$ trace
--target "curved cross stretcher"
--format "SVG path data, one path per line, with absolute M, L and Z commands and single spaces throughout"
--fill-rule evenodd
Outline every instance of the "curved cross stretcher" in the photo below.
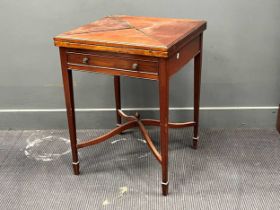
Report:
M 159 120 L 151 119 L 140 119 L 140 115 L 136 112 L 135 116 L 131 115 L 127 115 L 120 109 L 117 110 L 118 115 L 127 121 L 127 122 L 123 124 L 119 124 L 116 128 L 103 135 L 93 139 L 77 144 L 77 149 L 82 148 L 100 143 L 107 140 L 112 137 L 119 134 L 128 129 L 130 129 L 138 126 L 144 139 L 146 142 L 149 148 L 155 157 L 160 163 L 162 162 L 162 158 L 160 153 L 156 148 L 148 132 L 145 127 L 146 126 L 160 126 L 160 122 Z M 191 121 L 190 122 L 178 123 L 168 123 L 168 127 L 171 128 L 182 128 L 187 127 L 194 126 L 195 122 Z

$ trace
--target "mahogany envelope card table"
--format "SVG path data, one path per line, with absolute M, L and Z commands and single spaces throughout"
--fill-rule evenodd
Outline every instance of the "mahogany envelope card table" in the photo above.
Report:
M 163 195 L 168 195 L 168 146 L 169 142 L 168 129 L 173 128 L 193 127 L 193 143 L 192 147 L 196 150 L 199 137 L 198 133 L 199 123 L 199 106 L 201 77 L 203 32 L 206 28 L 206 21 L 189 19 L 162 18 L 118 15 L 114 16 L 109 16 L 54 37 L 55 46 L 59 47 L 68 122 L 72 153 L 74 175 L 79 175 L 79 170 L 78 149 L 86 147 L 100 143 L 128 129 L 135 127 L 139 128 L 148 146 L 155 157 L 161 165 L 162 171 L 162 191 Z M 101 136 L 81 143 L 77 142 L 73 90 L 72 71 L 83 71 L 100 73 L 114 76 L 114 82 L 117 122 L 116 128 Z M 132 77 L 142 79 L 154 80 L 158 82 L 160 119 L 142 119 L 138 113 L 130 117 L 121 110 L 120 76 Z M 192 121 L 180 123 L 169 123 L 169 79 L 194 57 L 194 116 Z M 160 150 L 156 148 L 145 126 L 160 126 Z

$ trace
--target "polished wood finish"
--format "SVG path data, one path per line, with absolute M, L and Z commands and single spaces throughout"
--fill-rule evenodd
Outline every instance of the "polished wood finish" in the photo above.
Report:
M 167 68 L 170 76 L 174 74 L 178 71 L 186 64 L 196 55 L 200 52 L 200 37 L 196 37 L 196 38 L 183 46 L 183 47 L 170 57 L 168 59 Z
M 135 116 L 130 116 L 125 114 L 122 110 L 118 109 L 117 111 L 118 115 L 128 121 L 133 121 L 137 120 L 137 117 Z
M 158 75 L 150 73 L 139 72 L 135 71 L 131 71 L 116 69 L 109 69 L 98 66 L 88 66 L 76 65 L 68 64 L 68 68 L 73 70 L 82 71 L 86 71 L 90 72 L 101 73 L 109 75 L 124 76 L 132 77 L 136 78 L 140 78 L 154 80 L 158 80 Z
M 160 18 L 148 17 L 125 16 L 119 15 L 117 16 L 109 16 L 102 19 L 70 31 L 59 35 L 54 38 L 55 45 L 59 47 L 86 49 L 98 51 L 107 51 L 119 53 L 132 54 L 159 57 L 168 57 L 174 53 L 183 43 L 187 43 L 193 36 L 201 33 L 206 27 L 206 21 L 186 19 Z
M 131 59 L 124 57 L 116 57 L 114 54 L 106 56 L 94 55 L 83 53 L 75 53 L 69 52 L 66 54 L 68 54 L 67 58 L 68 64 L 80 66 L 81 65 L 86 65 L 94 67 L 101 67 L 110 69 L 131 70 L 138 72 L 148 72 L 157 73 L 158 71 L 158 62 L 156 61 L 152 61 L 137 59 Z
M 139 126 L 140 131 L 145 139 L 147 144 L 156 158 L 160 163 L 162 162 L 162 158 L 160 153 L 157 150 L 155 146 L 152 141 L 151 137 L 149 135 L 147 130 L 145 129 L 144 124 L 143 125 L 141 118 L 140 120 L 140 116 L 137 112 L 135 115 L 136 116 L 129 116 L 125 114 L 122 110 L 118 110 L 118 114 L 126 120 L 130 122 L 137 122 Z
M 168 124 L 168 128 L 182 128 L 194 126 L 195 122 L 191 121 L 189 122 L 177 123 L 173 123 L 169 122 Z M 160 120 L 150 119 L 143 119 L 142 122 L 144 125 L 149 126 L 159 126 L 160 124 Z
M 121 122 L 121 117 L 118 112 L 121 108 L 121 91 L 120 87 L 121 89 L 120 82 L 120 76 L 114 76 L 114 83 L 115 99 L 116 115 L 117 123 L 118 127 L 120 125 L 122 121 Z
M 168 195 L 168 149 L 169 139 L 168 128 L 175 128 L 194 127 L 193 142 L 193 148 L 197 148 L 199 121 L 199 106 L 201 75 L 202 57 L 202 34 L 206 27 L 206 22 L 198 20 L 144 17 L 122 16 L 110 16 L 97 21 L 59 35 L 54 38 L 55 45 L 60 48 L 61 67 L 62 71 L 68 122 L 71 144 L 74 174 L 79 174 L 79 170 L 78 149 L 97 144 L 102 142 L 128 129 L 139 127 L 141 133 L 152 153 L 161 164 L 162 172 L 162 191 L 163 195 Z M 76 132 L 72 71 L 85 71 L 105 74 L 114 76 L 114 83 L 117 127 L 101 136 L 93 139 L 77 143 Z M 130 116 L 124 113 L 121 109 L 121 91 L 120 76 L 125 76 L 158 81 L 158 87 L 160 106 L 160 119 L 141 119 L 137 112 L 134 116 Z M 169 122 L 169 83 L 170 77 L 180 70 L 188 62 L 194 57 L 194 120 L 188 122 L 174 123 Z M 156 148 L 145 126 L 160 126 L 160 151 Z
M 167 195 L 168 193 L 168 143 L 169 139 L 168 132 L 169 107 L 169 78 L 167 70 L 167 61 L 163 58 L 160 63 L 159 76 L 159 90 L 160 112 L 160 146 L 162 157 L 162 191 L 163 195 Z
M 203 36 L 201 33 L 200 38 L 200 52 L 194 58 L 194 119 L 195 125 L 194 125 L 193 144 L 193 148 L 197 150 L 197 146 L 199 138 L 198 134 L 199 124 L 199 111 L 200 95 L 201 77 L 202 58 L 202 48 Z
M 169 122 L 168 125 L 169 128 L 181 128 L 193 126 L 195 125 L 195 122 L 191 121 L 189 122 L 177 123 L 173 123 Z M 150 119 L 141 119 L 141 121 L 144 125 L 149 126 L 160 126 L 160 120 Z M 118 109 L 117 112 L 120 117 L 122 117 L 128 121 L 132 121 L 135 120 L 135 116 L 129 116 L 125 114 L 122 110 Z
M 147 144 L 151 151 L 154 155 L 157 160 L 161 163 L 162 163 L 162 156 L 161 154 L 163 153 L 159 153 L 154 144 L 153 143 L 152 139 L 151 138 L 148 133 L 143 124 L 140 120 L 136 121 L 138 122 L 139 128 L 143 136 L 146 141 Z
M 81 148 L 97 144 L 102 142 L 122 132 L 123 131 L 137 126 L 137 122 L 135 121 L 131 121 L 124 124 L 123 124 L 107 133 L 94 139 L 90 140 L 77 144 L 77 148 Z
M 61 63 L 62 73 L 64 88 L 65 102 L 66 100 L 67 115 L 69 131 L 70 137 L 72 154 L 72 158 L 73 162 L 72 163 L 75 176 L 79 174 L 79 162 L 78 157 L 77 142 L 76 129 L 74 100 L 73 85 L 72 71 L 68 69 L 66 64 L 67 62 L 66 53 L 66 49 L 62 48 L 60 48 L 60 55 Z

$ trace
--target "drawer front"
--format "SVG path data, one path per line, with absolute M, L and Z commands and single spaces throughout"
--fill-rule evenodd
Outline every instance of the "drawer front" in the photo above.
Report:
M 155 61 L 136 59 L 126 58 L 117 56 L 113 56 L 95 55 L 83 53 L 69 52 L 67 54 L 67 60 L 68 64 L 77 65 L 81 65 L 97 67 L 123 70 L 137 72 L 144 72 L 157 73 L 158 71 L 158 63 L 159 62 Z

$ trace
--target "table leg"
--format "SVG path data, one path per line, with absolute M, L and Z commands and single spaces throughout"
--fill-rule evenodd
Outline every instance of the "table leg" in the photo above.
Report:
M 67 111 L 67 115 L 69 131 L 70 137 L 72 154 L 72 158 L 73 162 L 72 161 L 73 171 L 75 175 L 79 175 L 79 164 L 78 155 L 77 144 L 76 131 L 75 114 L 74 99 L 73 88 L 73 84 L 72 71 L 68 69 L 67 68 L 67 60 L 66 53 L 64 48 L 60 48 L 61 65 L 63 80 L 64 88 L 65 100 Z
M 162 194 L 167 196 L 168 192 L 168 138 L 169 138 L 168 133 L 168 129 L 169 107 L 169 79 L 168 74 L 166 68 L 166 60 L 161 60 L 160 64 L 159 81 L 159 90 L 160 112 L 160 147 L 162 159 Z
M 119 115 L 117 110 L 120 109 L 121 109 L 121 99 L 120 84 L 120 76 L 114 76 L 114 85 L 115 97 L 116 113 L 117 125 L 120 125 L 121 123 L 121 116 Z
M 201 77 L 202 56 L 202 35 L 201 38 L 201 49 L 200 53 L 195 56 L 194 61 L 194 118 L 195 126 L 194 124 L 193 143 L 193 148 L 197 150 L 197 146 L 199 138 L 198 131 L 199 133 L 199 109 L 200 95 Z

